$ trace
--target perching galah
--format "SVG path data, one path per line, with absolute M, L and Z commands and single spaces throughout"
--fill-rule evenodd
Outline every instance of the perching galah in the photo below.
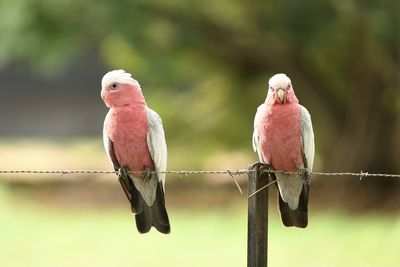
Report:
M 154 171 L 165 171 L 167 164 L 167 148 L 161 119 L 158 114 L 147 106 L 139 83 L 123 70 L 115 70 L 106 73 L 102 79 L 102 85 L 101 96 L 109 110 L 104 123 L 103 137 L 105 149 L 109 158 L 118 174 L 119 181 L 131 205 L 131 209 L 135 216 L 137 229 L 141 233 L 147 233 L 153 225 L 161 233 L 170 233 L 170 224 L 165 205 L 164 191 L 165 187 L 165 173 L 154 173 Z
M 285 74 L 275 74 L 269 81 L 269 88 L 265 103 L 258 107 L 254 122 L 253 144 L 253 148 L 258 154 L 260 162 L 268 164 L 276 171 L 296 172 L 296 174 L 289 174 L 275 173 L 279 190 L 279 207 L 282 221 L 285 226 L 293 226 L 305 228 L 308 223 L 309 174 L 312 170 L 314 158 L 314 136 L 311 119 L 310 115 L 306 108 L 300 105 L 295 95 L 291 81 Z

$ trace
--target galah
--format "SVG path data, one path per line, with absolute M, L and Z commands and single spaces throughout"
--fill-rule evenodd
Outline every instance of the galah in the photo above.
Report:
M 159 115 L 147 106 L 139 83 L 128 73 L 123 70 L 114 70 L 105 74 L 102 80 L 101 96 L 109 110 L 104 121 L 103 138 L 105 150 L 114 168 L 118 173 L 119 181 L 131 205 L 131 210 L 135 215 L 136 226 L 140 233 L 147 233 L 153 225 L 160 233 L 170 233 L 170 225 L 165 205 L 165 173 L 158 173 L 165 171 L 167 166 L 167 147 L 161 119 Z
M 259 106 L 256 113 L 254 122 L 253 145 L 254 152 L 257 152 L 260 162 L 268 164 L 275 171 L 291 172 L 291 174 L 276 172 L 273 177 L 277 180 L 279 191 L 278 195 L 279 207 L 283 224 L 288 227 L 293 226 L 305 228 L 308 223 L 309 174 L 312 170 L 314 158 L 314 134 L 310 114 L 304 106 L 300 105 L 293 88 L 290 78 L 284 74 L 275 74 L 269 81 L 269 87 L 265 103 Z

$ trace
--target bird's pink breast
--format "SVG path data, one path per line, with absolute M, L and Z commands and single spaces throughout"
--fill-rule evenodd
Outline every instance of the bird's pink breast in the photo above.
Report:
M 115 155 L 118 161 L 121 166 L 127 166 L 130 170 L 137 171 L 143 171 L 146 167 L 149 168 L 154 169 L 154 163 L 152 159 L 148 148 L 147 141 L 148 125 L 145 105 L 140 105 L 136 106 L 131 106 L 113 107 L 111 108 L 107 117 L 107 129 L 108 137 L 112 140 Z
M 262 154 L 265 161 L 271 165 L 275 170 L 290 171 L 295 171 L 304 164 L 301 151 L 300 106 L 296 103 L 292 104 L 287 104 L 267 105 L 264 113 L 258 128 L 258 132 L 260 139 L 260 145 Z

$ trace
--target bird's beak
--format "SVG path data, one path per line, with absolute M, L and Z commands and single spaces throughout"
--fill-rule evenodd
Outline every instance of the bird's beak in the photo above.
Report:
M 281 88 L 279 88 L 277 92 L 277 94 L 279 98 L 280 103 L 284 103 L 285 101 L 285 90 Z
M 105 93 L 106 95 L 106 90 L 103 88 L 101 91 L 101 97 L 104 101 Z

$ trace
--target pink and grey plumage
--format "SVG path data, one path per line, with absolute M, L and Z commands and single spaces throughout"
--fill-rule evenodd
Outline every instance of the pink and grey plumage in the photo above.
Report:
M 314 158 L 314 136 L 311 119 L 310 115 L 306 108 L 300 105 L 294 91 L 290 79 L 284 74 L 276 74 L 269 81 L 269 89 L 265 103 L 258 107 L 254 122 L 253 147 L 258 154 L 260 162 L 268 164 L 276 171 L 299 172 L 299 174 L 287 174 L 277 173 L 273 175 L 277 181 L 279 192 L 279 207 L 282 221 L 285 226 L 293 226 L 305 228 L 308 223 L 309 174 L 312 170 Z
M 131 209 L 135 216 L 137 229 L 141 233 L 147 233 L 153 225 L 161 233 L 170 233 L 170 224 L 165 205 L 164 191 L 165 187 L 165 173 L 152 173 L 152 171 L 165 171 L 167 164 L 167 148 L 161 119 L 156 112 L 147 107 L 141 88 L 138 82 L 132 78 L 130 74 L 122 70 L 114 70 L 105 74 L 102 80 L 101 96 L 109 110 L 104 122 L 103 139 L 106 152 L 115 169 L 119 172 L 118 177 L 121 185 L 131 205 Z M 143 172 L 143 175 L 136 174 L 132 172 Z

